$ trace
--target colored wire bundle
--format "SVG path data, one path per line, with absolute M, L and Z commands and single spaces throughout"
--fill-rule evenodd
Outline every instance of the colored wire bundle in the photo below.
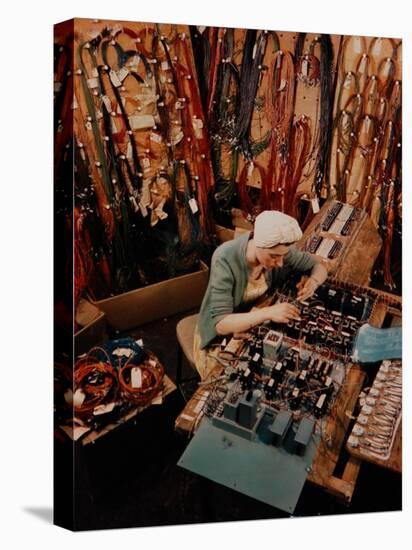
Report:
M 102 362 L 92 362 L 90 357 L 76 361 L 74 375 L 74 391 L 73 401 L 75 416 L 82 418 L 87 418 L 91 417 L 98 406 L 110 403 L 117 399 L 118 383 L 116 373 L 110 364 Z
M 148 355 L 150 356 L 141 363 L 134 361 L 132 357 L 119 370 L 118 376 L 121 395 L 124 399 L 139 405 L 145 405 L 151 401 L 161 390 L 164 373 L 164 370 L 162 366 L 153 355 Z M 136 377 L 136 381 L 134 381 L 134 374 Z

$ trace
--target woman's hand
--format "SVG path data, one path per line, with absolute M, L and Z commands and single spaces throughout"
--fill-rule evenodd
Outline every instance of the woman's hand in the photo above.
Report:
M 298 292 L 297 297 L 297 301 L 301 302 L 306 300 L 312 296 L 315 292 L 319 285 L 317 283 L 312 277 L 306 277 L 304 276 L 296 286 Z
M 285 303 L 276 304 L 265 308 L 265 314 L 267 315 L 267 319 L 277 323 L 286 323 L 292 320 L 300 320 L 300 313 L 298 308 L 290 303 L 284 302 Z

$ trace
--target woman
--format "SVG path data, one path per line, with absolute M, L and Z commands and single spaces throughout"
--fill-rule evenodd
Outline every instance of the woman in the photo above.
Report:
M 294 272 L 310 272 L 310 277 L 298 284 L 297 301 L 303 301 L 312 296 L 315 291 L 327 278 L 327 270 L 313 255 L 300 251 L 292 245 L 302 237 L 302 232 L 296 220 L 288 215 L 275 211 L 264 211 L 256 217 L 254 231 L 219 246 L 213 254 L 209 282 L 202 304 L 194 340 L 194 356 L 196 367 L 202 379 L 207 379 L 216 364 L 212 347 L 216 337 L 246 331 L 268 320 L 278 323 L 286 323 L 291 320 L 299 318 L 299 309 L 290 303 L 277 304 L 250 311 L 243 311 L 269 289 L 273 289 L 280 285 Z

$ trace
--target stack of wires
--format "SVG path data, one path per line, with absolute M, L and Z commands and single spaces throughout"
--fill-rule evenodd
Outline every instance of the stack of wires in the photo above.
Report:
M 88 357 L 77 361 L 75 365 L 74 376 L 74 390 L 73 401 L 75 416 L 84 419 L 92 418 L 97 407 L 111 403 L 116 401 L 118 390 L 118 384 L 116 372 L 110 364 L 102 362 L 97 362 Z
M 120 390 L 122 398 L 138 405 L 143 406 L 149 403 L 161 391 L 164 373 L 163 368 L 154 355 L 150 354 L 143 362 L 139 362 L 132 358 L 127 361 L 119 370 L 119 380 Z

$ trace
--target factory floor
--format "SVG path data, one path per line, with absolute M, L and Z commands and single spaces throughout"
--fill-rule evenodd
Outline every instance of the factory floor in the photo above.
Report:
M 76 530 L 165 525 L 291 517 L 288 514 L 177 467 L 177 462 L 189 441 L 174 432 L 174 420 L 184 407 L 185 402 L 181 393 L 176 391 L 169 395 L 161 406 L 152 406 L 141 414 L 133 421 L 123 424 L 91 445 L 76 447 Z M 347 507 L 322 490 L 306 482 L 293 516 L 309 516 L 401 510 L 402 504 L 402 490 L 401 475 L 363 462 L 351 505 Z M 137 338 L 142 338 L 146 347 L 155 353 L 166 368 L 167 374 L 174 380 L 177 357 L 177 348 L 175 330 L 177 322 L 191 312 L 148 324 L 128 333 Z M 183 374 L 194 374 L 186 365 Z M 185 389 L 190 395 L 190 386 Z

